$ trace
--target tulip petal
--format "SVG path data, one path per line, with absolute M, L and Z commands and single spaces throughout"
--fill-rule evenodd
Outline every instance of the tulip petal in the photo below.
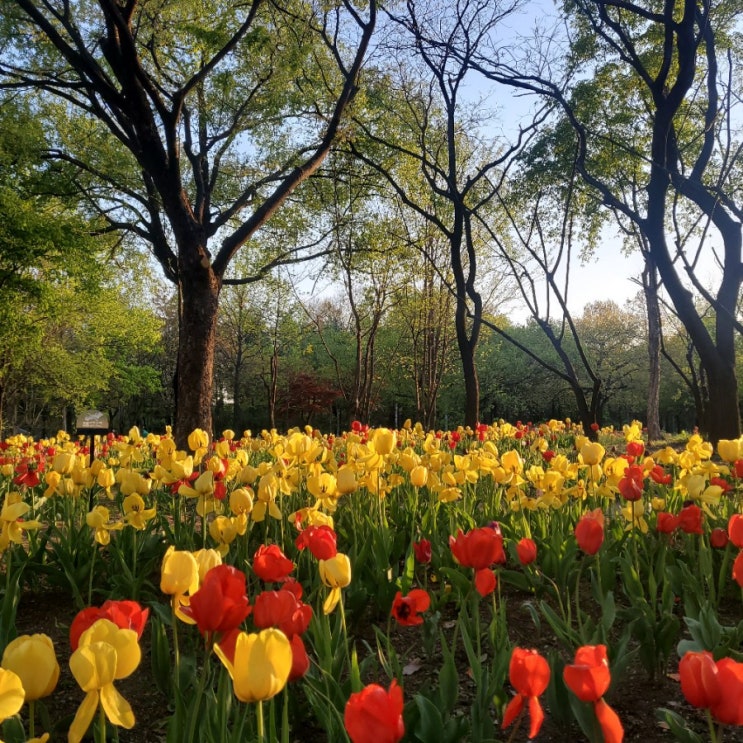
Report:
M 95 715 L 98 706 L 99 694 L 97 691 L 89 691 L 79 707 L 72 722 L 68 732 L 68 743 L 80 743 L 85 735 Z
M 623 726 L 616 712 L 601 698 L 595 703 L 594 708 L 604 739 L 604 743 L 622 743 L 624 734 Z
M 509 702 L 505 710 L 501 727 L 504 729 L 513 723 L 523 709 L 524 697 L 520 694 L 516 694 Z
M 130 730 L 135 725 L 135 717 L 129 702 L 117 691 L 113 684 L 108 684 L 101 689 L 100 696 L 102 706 L 109 720 L 116 725 Z
M 341 589 L 336 587 L 331 590 L 326 599 L 323 605 L 323 611 L 325 615 L 331 614 L 339 602 L 341 595 Z
M 536 737 L 543 723 L 545 715 L 538 698 L 535 696 L 531 696 L 529 700 L 530 728 L 529 733 L 529 739 Z
M 4 720 L 14 715 L 20 710 L 23 705 L 25 696 L 24 691 L 20 677 L 11 670 L 0 668 L 0 721 Z

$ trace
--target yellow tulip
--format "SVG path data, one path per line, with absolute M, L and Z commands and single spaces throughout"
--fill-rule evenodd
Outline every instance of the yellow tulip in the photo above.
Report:
M 342 553 L 337 553 L 334 557 L 327 560 L 319 560 L 318 566 L 321 581 L 332 590 L 324 603 L 323 610 L 325 614 L 331 613 L 339 602 L 341 595 L 341 588 L 348 586 L 351 581 L 351 565 L 349 557 Z
M 220 515 L 215 517 L 209 524 L 209 533 L 212 538 L 218 545 L 217 549 L 219 554 L 224 557 L 229 553 L 229 546 L 235 539 L 238 534 L 238 526 L 237 522 L 229 517 Z
M 410 479 L 413 486 L 417 488 L 424 487 L 428 480 L 428 469 L 422 465 L 415 465 L 410 472 Z
M 192 487 L 185 484 L 180 485 L 178 489 L 178 494 L 182 496 L 191 497 L 199 497 L 212 495 L 214 492 L 214 473 L 210 470 L 206 470 L 195 480 Z
M 580 454 L 585 464 L 590 465 L 597 465 L 602 459 L 605 453 L 605 449 L 600 443 L 587 441 L 580 447 Z
M 126 522 L 131 526 L 138 530 L 143 530 L 146 526 L 147 522 L 156 516 L 156 508 L 146 509 L 144 500 L 139 493 L 132 493 L 124 498 L 122 505 Z
M 104 546 L 110 544 L 110 530 L 121 530 L 124 526 L 123 522 L 110 522 L 110 513 L 108 508 L 98 505 L 86 514 L 86 522 L 89 527 L 94 530 L 94 538 L 96 542 Z
M 60 668 L 56 658 L 53 642 L 50 637 L 44 634 L 21 635 L 11 641 L 5 649 L 0 665 L 5 669 L 13 672 L 20 678 L 25 694 L 26 701 L 34 701 L 50 695 L 56 687 L 60 673 Z
M 195 452 L 201 449 L 206 449 L 209 444 L 209 436 L 207 432 L 201 429 L 195 429 L 188 437 L 187 441 L 190 449 Z
M 135 720 L 131 706 L 113 685 L 114 680 L 125 678 L 133 673 L 142 658 L 135 630 L 121 629 L 107 619 L 100 619 L 81 635 L 79 648 L 70 656 L 69 665 L 75 679 L 86 695 L 75 716 L 68 733 L 68 743 L 79 743 L 89 727 L 100 704 L 108 719 L 115 725 L 130 729 L 134 726 Z
M 342 495 L 354 492 L 358 487 L 355 471 L 350 465 L 343 465 L 338 470 L 336 478 L 336 492 Z
M 0 513 L 0 554 L 12 543 L 21 544 L 23 540 L 23 530 L 39 529 L 42 525 L 38 520 L 23 520 L 30 509 L 30 505 L 22 501 L 21 495 L 17 492 L 13 491 L 6 494 L 5 503 Z
M 101 487 L 105 489 L 108 494 L 111 488 L 115 483 L 115 474 L 113 470 L 107 467 L 103 467 L 98 470 L 96 478 L 97 484 Z
M 213 647 L 232 678 L 235 696 L 240 700 L 247 703 L 258 702 L 272 698 L 284 688 L 288 679 L 292 664 L 292 651 L 290 643 L 284 633 L 277 629 L 269 628 L 257 633 L 240 632 L 236 640 L 234 658 L 229 660 L 218 644 Z
M 742 458 L 741 454 L 743 450 L 743 438 L 737 438 L 739 439 L 732 440 L 720 439 L 717 444 L 718 455 L 726 462 L 733 463 L 737 460 Z
M 0 668 L 0 721 L 10 718 L 19 712 L 24 702 L 25 694 L 21 679 L 15 672 L 4 668 Z
M 193 553 L 194 556 L 198 565 L 199 579 L 199 584 L 203 581 L 204 577 L 208 571 L 212 568 L 222 564 L 222 555 L 215 549 L 210 549 L 204 548 Z
M 234 515 L 240 515 L 250 513 L 253 507 L 253 499 L 251 491 L 249 489 L 241 487 L 233 490 L 229 497 L 229 505 L 230 509 Z
M 397 441 L 397 435 L 395 431 L 385 428 L 378 428 L 380 429 L 375 429 L 372 435 L 372 443 L 377 454 L 384 455 L 388 455 L 395 450 Z
M 47 487 L 43 494 L 45 498 L 51 498 L 57 491 L 57 489 L 62 478 L 61 474 L 53 470 L 51 470 L 45 473 L 44 479 Z
M 152 481 L 150 478 L 146 478 L 139 472 L 135 470 L 125 469 L 122 468 L 117 472 L 116 479 L 119 483 L 122 495 L 127 496 L 136 493 L 142 495 L 146 495 L 151 491 Z
M 335 477 L 331 473 L 322 471 L 308 476 L 306 482 L 307 490 L 315 497 L 319 499 L 329 498 L 335 496 L 337 489 L 337 482 Z
M 199 588 L 199 566 L 193 554 L 188 551 L 177 550 L 171 545 L 165 553 L 161 566 L 161 579 L 160 588 L 163 593 L 176 597 L 194 593 Z
M 74 454 L 66 452 L 60 452 L 55 455 L 52 464 L 52 469 L 56 472 L 63 475 L 71 473 L 76 462 L 76 457 Z

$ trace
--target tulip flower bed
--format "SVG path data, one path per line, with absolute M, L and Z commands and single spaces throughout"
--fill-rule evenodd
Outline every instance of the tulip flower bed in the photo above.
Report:
M 743 512 L 743 441 L 720 441 L 716 449 L 695 434 L 674 446 L 648 448 L 637 421 L 591 440 L 569 422 L 551 421 L 540 426 L 503 424 L 431 433 L 409 423 L 398 431 L 357 425 L 338 438 L 309 429 L 238 436 L 226 430 L 216 442 L 197 430 L 181 452 L 169 434 L 141 436 L 137 429 L 98 441 L 93 462 L 84 443 L 62 434 L 40 442 L 19 435 L 0 444 L 0 541 L 4 586 L 0 608 L 0 713 L 3 740 L 134 741 L 349 741 L 353 743 L 479 741 L 743 741 Z

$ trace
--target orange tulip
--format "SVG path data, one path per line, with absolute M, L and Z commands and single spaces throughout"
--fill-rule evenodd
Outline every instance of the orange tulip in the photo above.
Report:
M 546 690 L 550 677 L 550 669 L 546 660 L 535 650 L 529 650 L 516 647 L 513 651 L 509 666 L 509 679 L 512 686 L 516 689 L 517 693 L 506 707 L 502 724 L 504 730 L 516 719 L 523 709 L 524 702 L 528 700 L 530 720 L 529 739 L 533 738 L 538 734 L 544 719 L 544 713 L 537 697 Z
M 714 718 L 723 724 L 741 726 L 743 725 L 743 705 L 741 701 L 743 697 L 743 663 L 735 661 L 731 658 L 721 658 L 716 664 L 718 674 L 720 693 L 719 699 L 711 705 L 710 709 Z
M 603 696 L 608 689 L 611 679 L 608 663 L 607 650 L 603 644 L 594 646 L 582 646 L 576 651 L 574 664 L 565 666 L 563 670 L 563 677 L 567 686 L 581 701 L 593 703 L 595 713 L 604 737 L 604 743 L 621 743 L 624 731 L 620 720 L 615 711 L 604 701 Z
M 714 658 L 710 652 L 704 651 L 702 652 L 687 652 L 679 663 L 679 673 L 682 693 L 688 702 L 692 705 L 699 708 L 709 708 L 719 700 L 721 691 L 719 683 L 718 671 Z

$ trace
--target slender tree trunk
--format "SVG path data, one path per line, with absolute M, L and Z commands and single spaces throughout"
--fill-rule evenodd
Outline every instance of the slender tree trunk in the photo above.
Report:
M 242 415 L 242 409 L 240 383 L 242 373 L 243 359 L 243 340 L 240 336 L 237 341 L 238 345 L 233 369 L 232 392 L 233 403 L 232 418 L 232 428 L 240 434 L 243 426 Z
M 648 325 L 648 386 L 646 420 L 649 441 L 655 441 L 660 439 L 661 433 L 659 414 L 659 406 L 661 371 L 660 363 L 661 355 L 661 320 L 658 293 L 658 281 L 656 269 L 650 257 L 646 257 L 645 269 L 643 273 L 643 285 Z

